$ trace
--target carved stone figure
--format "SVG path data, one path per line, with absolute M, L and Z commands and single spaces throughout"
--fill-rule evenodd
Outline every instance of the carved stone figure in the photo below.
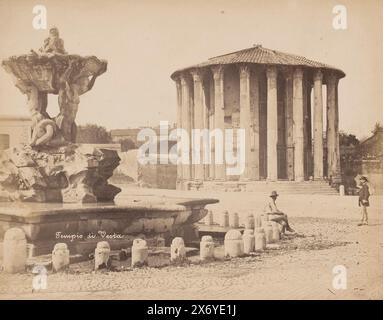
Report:
M 49 37 L 44 40 L 44 44 L 39 50 L 41 53 L 66 54 L 66 52 L 64 48 L 64 42 L 59 36 L 59 30 L 55 27 L 54 27 L 49 30 Z
M 72 142 L 75 142 L 77 126 L 76 127 L 75 120 L 80 100 L 79 96 L 89 91 L 93 88 L 95 81 L 98 76 L 106 71 L 106 64 L 102 64 L 98 70 L 97 69 L 89 80 L 87 66 L 83 65 L 83 61 L 75 59 L 70 61 L 68 67 L 59 79 L 59 96 L 58 100 L 60 111 L 59 115 L 56 118 L 56 123 L 63 135 L 65 140 Z

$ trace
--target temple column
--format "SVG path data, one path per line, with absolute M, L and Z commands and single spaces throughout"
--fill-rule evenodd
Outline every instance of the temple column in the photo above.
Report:
M 330 74 L 326 80 L 327 84 L 327 148 L 328 175 L 332 177 L 332 183 L 340 183 L 340 164 L 339 141 L 339 124 L 337 88 L 338 86 L 338 79 L 335 74 Z
M 294 132 L 294 171 L 295 181 L 304 181 L 304 134 L 303 99 L 303 72 L 301 68 L 297 68 L 294 72 L 293 77 L 293 110 Z
M 204 119 L 204 94 L 202 82 L 203 80 L 203 76 L 200 70 L 195 70 L 191 72 L 193 80 L 194 92 L 194 129 L 204 130 Z M 194 179 L 202 181 L 204 180 L 203 148 L 204 146 L 201 140 L 201 136 L 198 136 L 199 143 L 197 143 L 192 136 L 192 159 L 193 159 L 192 163 L 195 169 Z
M 303 79 L 303 108 L 304 130 L 304 175 L 305 179 L 310 177 L 313 173 L 312 172 L 313 161 L 312 160 L 312 139 L 311 108 L 311 93 L 312 87 L 310 79 L 308 79 L 306 74 L 304 74 Z
M 286 154 L 287 179 L 290 181 L 294 180 L 294 132 L 293 109 L 293 75 L 292 70 L 287 70 L 285 73 L 285 99 L 286 111 L 286 145 L 287 149 Z
M 191 124 L 191 115 L 190 92 L 189 81 L 185 75 L 181 75 L 181 99 L 182 105 L 181 109 L 182 119 L 182 127 L 187 133 L 189 137 L 190 142 Z M 189 164 L 182 164 L 182 173 L 183 181 L 187 181 L 191 179 L 191 175 L 190 154 L 190 144 L 188 150 L 184 150 L 185 146 L 182 144 L 182 151 L 184 152 L 189 151 Z
M 182 88 L 180 76 L 175 79 L 176 84 L 177 94 L 177 121 L 176 128 L 182 129 Z M 176 186 L 177 184 L 177 189 L 181 188 L 182 182 L 182 173 L 183 169 L 181 160 L 177 163 L 177 179 Z M 181 140 L 179 137 L 177 141 L 178 148 L 177 152 L 179 160 L 180 159 L 181 159 L 181 150 L 182 152 Z
M 256 71 L 251 73 L 250 83 L 251 105 L 251 117 L 250 132 L 251 142 L 250 149 L 251 147 L 250 158 L 250 180 L 259 180 L 260 178 L 259 162 L 260 158 L 260 139 L 259 135 L 260 129 L 260 107 L 259 109 L 260 101 L 260 94 L 259 73 L 257 69 Z
M 323 107 L 322 86 L 322 82 L 323 76 L 322 72 L 319 70 L 314 73 L 313 82 L 314 80 L 314 113 L 313 117 L 314 129 L 314 179 L 319 180 L 323 178 Z
M 250 128 L 251 120 L 251 115 L 250 92 L 250 67 L 242 64 L 239 68 L 240 78 L 240 129 L 245 129 L 245 159 L 241 159 L 245 162 L 244 171 L 239 178 L 242 180 L 249 180 L 251 177 L 251 145 L 250 134 L 251 126 Z
M 278 130 L 277 107 L 277 69 L 273 66 L 269 66 L 266 73 L 267 75 L 267 179 L 271 181 L 276 181 L 277 179 L 278 166 L 277 159 L 277 150 Z
M 222 132 L 223 140 L 223 144 L 224 142 L 225 129 L 224 116 L 224 69 L 222 65 L 212 66 L 213 77 L 214 79 L 214 104 L 215 102 L 214 111 L 214 122 L 215 128 L 213 129 L 218 129 Z M 224 157 L 223 153 L 223 163 L 216 163 L 215 168 L 215 180 L 226 180 L 226 171 Z M 213 147 L 215 151 L 215 156 L 216 154 L 218 150 L 216 146 L 215 140 Z M 223 152 L 224 152 L 224 143 L 222 148 Z
M 214 121 L 215 121 L 214 116 L 214 85 L 213 78 L 209 78 L 209 94 L 210 100 L 209 104 L 210 108 L 208 111 L 208 126 L 210 131 L 214 129 L 215 128 Z M 209 142 L 211 154 L 211 155 L 209 167 L 209 179 L 214 181 L 215 177 L 215 153 L 214 148 L 212 144 L 214 142 L 210 141 Z

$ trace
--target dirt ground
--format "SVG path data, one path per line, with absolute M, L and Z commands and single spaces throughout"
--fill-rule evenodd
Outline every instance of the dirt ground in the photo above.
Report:
M 48 274 L 48 288 L 39 292 L 32 292 L 32 274 L 6 275 L 0 271 L 0 299 L 383 299 L 383 196 L 375 196 L 371 197 L 370 222 L 368 226 L 358 227 L 359 211 L 355 197 L 287 195 L 281 195 L 279 206 L 289 214 L 291 223 L 298 232 L 298 236 L 292 236 L 281 240 L 279 246 L 257 255 L 229 260 L 220 259 L 210 263 L 201 263 L 195 258 L 188 264 L 177 266 L 166 265 L 159 268 L 128 269 L 120 272 L 102 271 L 96 272 L 92 271 L 91 262 L 71 265 L 66 273 Z M 234 193 L 220 192 L 208 196 L 220 199 L 220 203 L 209 207 L 218 220 L 223 209 L 237 211 L 242 219 L 249 213 L 257 213 L 268 199 L 263 196 L 244 192 Z M 120 199 L 127 195 L 144 193 L 197 197 L 207 197 L 199 191 L 184 193 L 178 191 L 148 190 L 125 187 Z M 338 265 L 346 266 L 347 273 L 347 289 L 337 289 L 333 287 L 333 268 Z

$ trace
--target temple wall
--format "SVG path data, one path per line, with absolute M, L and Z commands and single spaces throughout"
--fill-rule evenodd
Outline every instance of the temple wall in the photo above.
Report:
M 224 94 L 225 116 L 225 128 L 235 128 L 239 127 L 239 120 L 240 112 L 239 114 L 240 106 L 240 100 L 239 75 L 238 68 L 234 66 L 230 66 L 225 69 L 224 78 Z
M 259 109 L 260 107 L 259 114 L 259 132 L 260 156 L 259 154 L 260 160 L 260 165 L 259 163 L 260 171 L 260 178 L 264 180 L 267 176 L 267 85 L 266 76 L 263 71 L 260 75 L 260 102 Z

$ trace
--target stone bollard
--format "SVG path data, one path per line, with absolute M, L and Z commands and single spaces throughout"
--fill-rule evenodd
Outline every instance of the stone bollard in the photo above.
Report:
M 94 254 L 95 262 L 95 270 L 97 270 L 103 267 L 107 267 L 109 259 L 110 253 L 110 248 L 109 243 L 105 241 L 102 241 L 97 243 L 97 246 L 95 250 L 95 256 Z
M 273 232 L 272 236 L 273 242 L 277 242 L 279 241 L 281 237 L 279 227 L 279 223 L 275 222 L 276 221 L 272 221 L 271 224 L 272 224 Z
M 186 251 L 184 241 L 181 237 L 178 237 L 174 238 L 171 244 L 171 255 L 170 260 L 173 262 L 178 261 L 182 261 L 186 259 Z
M 265 233 L 263 228 L 258 227 L 256 228 L 255 229 L 255 251 L 262 251 L 266 249 L 266 238 Z
M 235 213 L 230 213 L 229 216 L 229 226 L 232 228 L 239 228 L 239 218 L 238 213 L 234 212 Z
M 240 231 L 233 229 L 227 232 L 225 236 L 224 245 L 225 256 L 232 257 L 238 257 L 243 256 L 243 241 L 242 236 Z
M 159 236 L 158 238 L 157 236 L 156 242 L 156 246 L 159 247 L 165 247 L 166 243 L 165 238 L 161 236 Z
M 70 253 L 69 251 L 66 243 L 56 243 L 52 252 L 52 268 L 55 272 L 59 271 L 68 267 L 70 262 Z
M 245 229 L 253 229 L 254 231 L 255 224 L 255 220 L 253 214 L 249 214 L 246 219 L 245 224 Z
M 252 229 L 245 229 L 244 231 L 243 238 L 244 254 L 249 254 L 255 250 L 255 241 L 254 230 Z
M 209 210 L 207 216 L 205 218 L 205 224 L 209 226 L 213 225 L 214 221 L 213 216 L 213 214 L 211 210 Z
M 27 256 L 27 243 L 24 231 L 19 228 L 11 228 L 6 231 L 4 236 L 3 247 L 3 263 L 4 271 L 8 273 L 13 273 L 24 272 L 26 268 Z
M 274 243 L 273 242 L 273 228 L 271 223 L 269 223 L 265 226 L 264 231 L 265 229 L 266 244 Z
M 253 227 L 257 228 L 261 228 L 262 226 L 262 215 L 258 214 L 256 214 L 255 217 L 255 224 L 254 222 L 255 226 Z
M 213 239 L 212 237 L 207 235 L 208 236 L 204 236 L 201 238 L 200 247 L 200 260 L 203 261 L 211 259 L 215 258 L 214 257 L 214 244 Z
M 134 267 L 138 267 L 148 265 L 148 248 L 147 243 L 145 240 L 141 239 L 135 239 L 133 242 L 131 253 L 131 266 Z
M 339 195 L 341 196 L 345 196 L 345 189 L 344 185 L 340 185 L 339 188 Z
M 229 215 L 228 211 L 224 211 L 223 214 L 221 222 L 221 226 L 225 228 L 229 227 Z
M 269 218 L 267 213 L 265 213 L 261 215 L 261 222 L 262 220 L 261 226 L 264 230 L 265 229 L 269 221 Z

